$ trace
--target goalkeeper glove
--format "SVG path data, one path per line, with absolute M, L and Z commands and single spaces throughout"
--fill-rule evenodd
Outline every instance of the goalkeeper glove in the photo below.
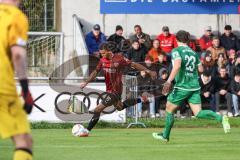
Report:
M 24 100 L 25 104 L 24 102 L 24 109 L 27 114 L 29 114 L 33 111 L 32 110 L 34 104 L 33 99 L 28 87 L 28 80 L 26 79 L 22 80 L 20 80 L 20 82 L 22 89 L 22 96 Z

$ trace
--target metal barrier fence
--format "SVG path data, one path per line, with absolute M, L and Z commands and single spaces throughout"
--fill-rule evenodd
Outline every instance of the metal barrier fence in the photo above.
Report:
M 56 68 L 64 62 L 63 46 L 64 44 L 64 37 L 63 33 L 59 32 L 29 32 L 29 39 L 27 45 L 28 65 L 28 74 L 30 78 L 45 78 L 50 76 L 50 75 L 54 70 Z M 60 75 L 56 75 L 56 77 L 60 77 Z
M 137 76 L 133 76 L 127 75 L 125 76 L 124 77 L 125 94 L 126 99 L 127 98 L 136 99 L 139 97 L 138 87 L 138 83 Z M 129 124 L 127 128 L 129 128 L 135 125 L 139 125 L 144 127 L 146 128 L 145 124 L 141 122 L 139 122 L 138 117 L 138 104 L 136 104 L 133 106 L 134 110 L 135 120 L 134 122 Z

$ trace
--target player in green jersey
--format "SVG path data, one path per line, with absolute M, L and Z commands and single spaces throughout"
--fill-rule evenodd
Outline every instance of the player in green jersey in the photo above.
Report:
M 212 111 L 208 110 L 201 110 L 201 104 L 200 89 L 198 72 L 203 72 L 203 68 L 198 56 L 197 53 L 192 50 L 187 44 L 189 40 L 189 33 L 182 30 L 177 33 L 176 37 L 178 42 L 178 47 L 172 51 L 172 56 L 173 68 L 168 80 L 165 84 L 163 88 L 163 94 L 167 95 L 170 91 L 171 85 L 173 80 L 175 80 L 175 84 L 172 91 L 168 96 L 168 101 L 166 107 L 166 115 L 165 128 L 162 133 L 154 133 L 152 134 L 155 139 L 161 140 L 166 142 L 169 141 L 171 129 L 174 123 L 174 113 L 176 110 L 183 102 L 188 101 L 188 102 L 193 113 L 197 118 L 206 119 L 212 119 L 216 120 L 221 123 L 222 123 L 225 133 L 230 132 L 230 125 L 226 116 L 221 116 Z

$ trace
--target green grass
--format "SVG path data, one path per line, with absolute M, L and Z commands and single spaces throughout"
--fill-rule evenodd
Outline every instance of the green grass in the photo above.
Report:
M 184 119 L 175 119 L 175 122 L 174 127 L 177 128 L 220 128 L 223 126 L 220 124 L 216 121 L 211 121 L 202 119 L 190 118 L 186 118 Z M 32 129 L 68 129 L 72 128 L 72 123 L 51 123 L 43 122 L 39 122 L 37 123 L 33 123 L 32 125 Z M 119 124 L 103 122 L 99 122 L 96 126 L 95 128 L 105 128 L 103 129 L 110 128 L 108 129 L 117 128 L 121 128 L 123 129 L 127 127 L 130 122 L 134 122 L 136 120 L 128 118 L 130 119 L 127 119 L 127 123 L 123 124 Z M 164 127 L 165 121 L 165 119 L 149 119 L 143 118 L 138 121 L 144 122 L 147 127 L 150 128 L 155 128 Z M 232 127 L 240 128 L 240 118 L 231 118 L 230 121 Z
M 97 129 L 93 131 L 90 137 L 86 138 L 78 138 L 71 136 L 71 129 L 33 129 L 34 145 L 34 160 L 235 160 L 239 159 L 240 143 L 240 128 L 233 128 L 231 134 L 224 135 L 222 128 L 190 128 L 186 129 L 182 128 L 175 128 L 173 131 L 170 143 L 164 144 L 151 138 L 151 133 L 158 129 Z M 11 144 L 10 140 L 0 140 L 0 160 L 11 160 L 13 148 Z

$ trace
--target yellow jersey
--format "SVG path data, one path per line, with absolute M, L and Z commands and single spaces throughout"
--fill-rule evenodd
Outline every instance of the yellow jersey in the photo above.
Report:
M 0 95 L 15 96 L 17 96 L 16 85 L 15 78 L 14 80 L 15 74 L 14 67 L 12 62 L 10 50 L 12 46 L 19 46 L 26 47 L 28 36 L 27 37 L 28 27 L 28 20 L 24 13 L 16 7 L 11 5 L 4 4 L 0 4 Z

